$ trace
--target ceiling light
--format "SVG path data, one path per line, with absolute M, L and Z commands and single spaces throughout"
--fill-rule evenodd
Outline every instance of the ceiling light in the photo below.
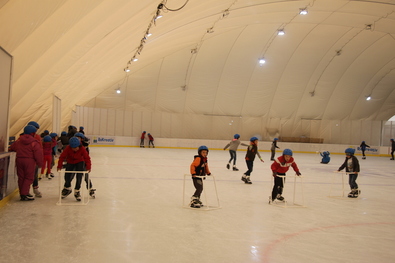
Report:
M 120 94 L 121 92 L 120 88 L 119 90 L 118 88 L 116 91 L 117 94 Z
M 279 29 L 277 33 L 277 35 L 284 35 L 285 33 L 284 29 Z
M 299 14 L 302 15 L 307 15 L 308 13 L 307 8 L 300 8 Z
M 372 28 L 372 24 L 366 24 L 365 29 L 366 30 L 371 30 Z
M 138 58 L 133 58 L 133 62 L 139 61 L 138 60 Z
M 129 67 L 127 67 L 123 70 L 126 72 L 130 72 L 130 71 Z
M 260 58 L 259 61 L 260 66 L 261 66 L 266 63 L 265 59 L 264 58 Z
M 371 100 L 371 96 L 367 96 L 366 99 L 367 101 Z
M 152 35 L 153 34 L 149 33 L 145 36 L 149 37 L 152 36 Z

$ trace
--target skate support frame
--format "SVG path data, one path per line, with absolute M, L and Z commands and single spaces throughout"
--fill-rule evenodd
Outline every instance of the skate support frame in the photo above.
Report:
M 185 190 L 186 178 L 191 178 L 191 174 L 184 174 L 183 187 L 183 197 L 182 206 L 183 208 L 187 208 L 195 210 L 202 210 L 206 211 L 210 210 L 221 209 L 221 208 L 218 196 L 218 192 L 217 190 L 215 176 L 212 175 L 208 176 L 195 176 L 202 179 L 203 185 L 204 186 L 204 182 L 206 178 L 211 178 L 213 182 L 216 197 L 217 201 L 215 205 L 209 205 L 207 196 L 207 192 L 205 188 L 203 187 L 204 199 L 203 207 L 197 208 L 191 208 L 189 205 L 189 198 L 186 203 L 185 201 L 186 197 Z
M 286 177 L 290 178 L 294 177 L 293 184 L 293 197 L 291 202 L 286 201 L 280 201 L 275 199 L 274 201 L 271 200 L 271 196 L 269 196 L 269 204 L 280 207 L 285 208 L 303 208 L 307 206 L 305 206 L 304 197 L 303 178 L 303 176 L 299 176 L 295 174 L 294 176 L 277 175 L 277 176 L 282 178 L 284 189 L 285 187 L 285 179 Z M 296 196 L 296 189 L 297 179 L 300 180 L 301 191 L 302 201 L 300 204 L 295 202 Z M 273 181 L 273 185 L 274 187 L 274 183 Z
M 331 185 L 328 197 L 333 198 L 335 198 L 342 199 L 347 197 L 345 192 L 346 192 L 344 180 L 345 175 L 347 175 L 350 173 L 346 172 L 338 171 L 334 171 L 333 173 Z M 341 196 L 332 194 L 333 188 L 336 183 L 335 182 L 336 177 L 338 177 L 338 175 L 342 175 L 341 176 L 342 192 L 341 190 L 342 195 Z
M 90 189 L 87 189 L 85 185 L 85 181 L 86 179 L 89 183 L 89 172 L 87 171 L 70 171 L 62 170 L 58 172 L 59 174 L 59 199 L 57 203 L 56 204 L 61 206 L 63 205 L 74 206 L 87 205 L 89 202 L 89 193 Z M 73 191 L 68 197 L 72 197 L 73 199 L 74 200 L 63 201 L 62 203 L 62 191 L 64 187 L 64 177 L 65 173 L 83 173 L 83 178 L 81 184 L 80 192 L 81 196 L 81 201 L 79 201 L 75 200 L 74 195 L 74 188 Z

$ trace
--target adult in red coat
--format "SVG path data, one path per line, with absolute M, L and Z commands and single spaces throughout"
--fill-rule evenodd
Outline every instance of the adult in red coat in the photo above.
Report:
M 278 176 L 284 176 L 291 166 L 299 177 L 301 174 L 297 165 L 294 161 L 292 150 L 288 149 L 284 149 L 282 156 L 280 156 L 272 163 L 271 168 L 273 174 L 274 180 L 274 186 L 272 191 L 272 195 L 271 197 L 272 201 L 276 199 L 282 201 L 285 199 L 281 196 L 282 194 L 284 185 L 283 184 L 283 178 Z M 284 181 L 285 183 L 285 178 Z
M 34 179 L 36 166 L 41 168 L 43 164 L 43 151 L 41 145 L 34 137 L 37 130 L 33 125 L 27 125 L 24 129 L 24 134 L 21 135 L 19 139 L 10 146 L 10 151 L 16 151 L 16 163 L 18 180 L 18 184 L 21 200 L 22 201 L 27 201 L 34 200 L 34 197 L 29 193 L 30 187 Z
M 69 141 L 69 145 L 67 146 L 59 157 L 57 170 L 59 171 L 62 169 L 63 161 L 66 160 L 66 171 L 86 171 L 89 173 L 91 169 L 91 161 L 90 157 L 85 148 L 81 144 L 80 140 L 76 137 L 72 137 Z M 74 195 L 77 201 L 81 201 L 80 191 L 83 173 L 65 173 L 65 179 L 64 188 L 62 191 L 62 198 L 66 197 L 72 192 L 71 187 L 71 182 L 76 174 L 76 182 L 74 190 Z

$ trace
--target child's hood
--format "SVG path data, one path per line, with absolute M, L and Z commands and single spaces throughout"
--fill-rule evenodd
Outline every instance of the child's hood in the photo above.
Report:
M 34 142 L 38 142 L 37 141 L 33 136 L 26 134 L 23 135 L 19 138 L 20 142 L 24 145 L 28 145 Z

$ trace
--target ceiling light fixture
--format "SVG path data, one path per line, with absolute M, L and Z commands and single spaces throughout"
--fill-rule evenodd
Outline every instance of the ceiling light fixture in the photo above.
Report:
M 277 33 L 277 35 L 284 35 L 285 33 L 284 29 L 279 29 Z
M 264 58 L 260 58 L 259 61 L 260 66 L 261 66 L 266 63 L 266 60 Z
M 128 73 L 129 71 L 130 73 L 130 71 L 129 67 L 127 67 L 123 70 Z
M 368 101 L 371 100 L 371 96 L 370 95 L 366 97 L 367 102 Z
M 302 15 L 307 15 L 308 13 L 307 8 L 300 8 L 299 14 Z

